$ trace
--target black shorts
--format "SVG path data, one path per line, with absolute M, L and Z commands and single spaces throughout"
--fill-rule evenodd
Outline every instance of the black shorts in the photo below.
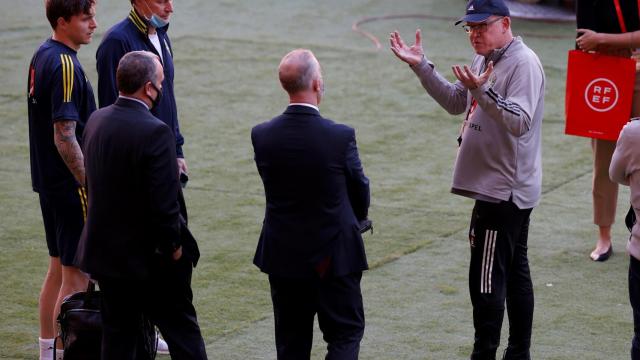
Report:
M 87 203 L 86 189 L 78 188 L 74 190 L 65 190 L 48 194 L 39 193 L 40 202 L 49 254 L 52 257 L 59 257 L 62 265 L 67 266 L 73 266 L 75 254 L 81 233 L 86 219 Z

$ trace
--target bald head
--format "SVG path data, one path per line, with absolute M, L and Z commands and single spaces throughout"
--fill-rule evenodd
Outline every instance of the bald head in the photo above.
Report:
M 290 95 L 310 90 L 312 90 L 314 80 L 317 80 L 320 76 L 320 66 L 318 61 L 310 50 L 302 49 L 298 49 L 290 52 L 284 56 L 279 65 L 279 78 L 282 86 Z

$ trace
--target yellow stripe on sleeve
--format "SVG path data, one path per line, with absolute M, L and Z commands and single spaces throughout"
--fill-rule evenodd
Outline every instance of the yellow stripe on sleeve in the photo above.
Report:
M 67 98 L 66 102 L 71 102 L 73 90 L 74 82 L 74 64 L 72 59 L 69 55 L 65 55 L 67 58 L 69 72 L 68 70 L 68 79 L 69 77 L 68 85 Z
M 70 102 L 72 97 L 73 88 L 74 82 L 74 66 L 73 61 L 69 55 L 65 54 L 61 54 L 60 57 L 61 57 L 63 88 L 63 102 Z
M 83 220 L 86 224 L 87 214 L 87 199 L 85 191 L 86 190 L 82 187 L 78 187 L 78 192 L 80 199 L 83 215 Z
M 66 74 L 66 90 L 65 94 L 64 102 L 69 102 L 70 94 L 70 89 L 71 85 L 70 80 L 70 68 L 68 59 L 67 55 L 64 55 L 65 60 Z
M 82 190 L 83 188 L 83 193 L 86 209 L 87 207 L 87 212 L 88 210 L 88 197 L 86 188 L 83 187 Z
M 65 63 L 66 63 L 64 54 L 60 54 L 62 71 L 63 93 L 63 102 L 66 102 L 67 94 L 67 69 Z

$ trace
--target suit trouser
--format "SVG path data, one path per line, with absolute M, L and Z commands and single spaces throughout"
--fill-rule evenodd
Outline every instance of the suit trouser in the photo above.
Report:
M 191 262 L 183 258 L 176 262 L 161 259 L 152 269 L 148 280 L 144 281 L 122 278 L 98 278 L 102 300 L 103 337 L 102 344 L 102 360 L 143 360 L 147 358 L 139 348 L 139 341 L 143 318 L 147 318 L 158 327 L 168 345 L 172 359 L 207 359 L 204 342 L 201 335 L 192 301 L 191 281 L 192 267 Z
M 534 295 L 527 255 L 527 244 L 530 213 L 533 209 L 518 209 L 514 203 L 507 201 L 493 203 L 477 200 L 472 215 L 470 230 L 471 256 L 469 274 L 469 287 L 473 310 L 475 337 L 472 359 L 495 359 L 500 340 L 500 335 L 505 309 L 505 299 L 509 320 L 509 337 L 504 359 L 530 359 L 529 350 L 530 346 L 534 304 Z
M 630 255 L 630 261 L 628 278 L 629 296 L 633 312 L 634 328 L 634 336 L 632 340 L 631 351 L 631 360 L 640 360 L 640 261 Z
M 593 154 L 593 173 L 592 188 L 593 210 L 593 220 L 595 225 L 602 226 L 611 226 L 615 221 L 618 190 L 618 184 L 610 180 L 609 175 L 609 169 L 612 156 L 617 142 L 598 139 L 591 139 L 591 143 Z M 640 116 L 640 73 L 636 73 L 636 79 L 633 97 L 631 116 L 634 117 Z
M 328 352 L 325 359 L 330 360 L 349 360 L 358 359 L 360 343 L 364 333 L 365 322 L 363 305 L 360 284 L 362 271 L 344 276 L 336 277 L 294 279 L 269 275 L 275 322 L 275 336 L 278 360 L 300 360 L 309 359 L 312 346 L 314 317 L 317 313 L 319 326 L 327 343 Z

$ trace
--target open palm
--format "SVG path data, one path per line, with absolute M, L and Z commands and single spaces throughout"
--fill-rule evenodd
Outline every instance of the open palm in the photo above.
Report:
M 398 31 L 392 32 L 390 38 L 390 47 L 393 53 L 400 59 L 410 65 L 414 65 L 419 64 L 422 60 L 424 56 L 424 51 L 422 46 L 421 35 L 421 31 L 419 28 L 416 32 L 416 37 L 414 45 L 410 46 L 410 47 L 405 44 L 400 35 Z

